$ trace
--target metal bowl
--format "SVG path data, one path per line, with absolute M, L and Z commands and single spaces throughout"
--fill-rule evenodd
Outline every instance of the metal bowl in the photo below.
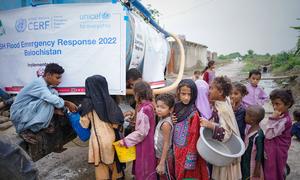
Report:
M 218 166 L 225 166 L 230 164 L 231 163 L 237 158 L 242 156 L 245 150 L 245 146 L 243 140 L 239 137 L 234 134 L 231 136 L 229 140 L 225 142 L 221 142 L 212 138 L 214 132 L 210 129 L 201 127 L 200 132 L 200 137 L 198 140 L 197 145 L 197 149 L 202 158 L 203 158 L 208 162 L 213 165 Z

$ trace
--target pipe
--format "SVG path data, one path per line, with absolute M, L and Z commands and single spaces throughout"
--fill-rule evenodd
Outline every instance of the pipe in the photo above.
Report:
M 155 94 L 155 95 L 169 92 L 177 88 L 177 87 L 183 76 L 184 69 L 185 63 L 185 54 L 183 46 L 181 41 L 176 35 L 172 34 L 170 34 L 175 40 L 178 44 L 179 45 L 180 59 L 180 66 L 178 75 L 175 81 L 169 86 L 158 89 L 153 89 L 153 94 Z M 127 89 L 126 92 L 127 95 L 133 95 L 133 90 L 131 89 Z

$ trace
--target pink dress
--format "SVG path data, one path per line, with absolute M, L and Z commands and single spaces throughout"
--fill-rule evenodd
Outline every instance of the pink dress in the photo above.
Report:
M 264 176 L 266 180 L 284 180 L 284 168 L 285 170 L 288 154 L 288 150 L 291 144 L 291 133 L 292 123 L 290 115 L 286 112 L 283 117 L 275 119 L 276 118 L 269 118 L 266 129 L 264 131 L 265 136 L 264 147 L 265 151 L 264 172 Z
M 248 84 L 246 85 L 248 93 L 243 99 L 243 103 L 247 108 L 250 105 L 264 105 L 264 103 L 268 100 L 268 96 L 267 95 L 262 88 L 258 86 L 256 87 L 255 87 L 250 84 Z
M 126 146 L 129 147 L 136 145 L 136 160 L 134 161 L 133 172 L 136 180 L 156 180 L 156 161 L 154 145 L 155 122 L 154 109 L 152 102 L 148 101 L 144 101 L 138 105 L 137 110 L 137 115 L 135 127 L 135 131 L 126 136 L 123 140 Z

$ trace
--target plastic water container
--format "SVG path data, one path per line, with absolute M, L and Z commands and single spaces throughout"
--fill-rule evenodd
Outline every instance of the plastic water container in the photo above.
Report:
M 197 149 L 200 155 L 208 162 L 216 166 L 225 166 L 230 164 L 231 163 L 237 158 L 242 156 L 245 150 L 245 146 L 243 140 L 239 137 L 234 134 L 233 133 L 229 140 L 225 142 L 221 142 L 212 138 L 214 132 L 210 129 L 201 127 L 200 132 L 200 137 L 197 143 Z
M 87 141 L 90 137 L 90 129 L 88 128 L 83 128 L 80 123 L 80 114 L 78 112 L 72 113 L 73 112 L 69 112 L 68 111 L 67 116 L 70 122 L 73 129 L 81 140 L 83 141 Z
M 119 161 L 123 163 L 132 161 L 136 159 L 136 148 L 135 146 L 131 147 L 120 146 L 119 143 L 119 141 L 115 142 L 113 144 L 115 148 L 117 155 L 119 159 Z

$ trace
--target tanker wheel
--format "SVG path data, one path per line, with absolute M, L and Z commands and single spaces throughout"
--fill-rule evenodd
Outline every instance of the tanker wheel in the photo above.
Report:
M 0 136 L 0 180 L 9 180 L 7 179 L 16 180 L 34 180 L 38 179 L 38 172 L 34 165 L 33 161 L 31 159 L 25 151 L 19 146 L 10 140 L 10 138 L 6 136 L 2 136 L 1 138 Z

